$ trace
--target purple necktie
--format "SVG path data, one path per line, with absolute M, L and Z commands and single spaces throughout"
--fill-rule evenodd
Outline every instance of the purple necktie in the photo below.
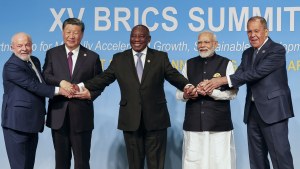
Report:
M 71 78 L 72 76 L 72 70 L 73 64 L 72 57 L 73 53 L 71 52 L 68 53 L 68 59 L 67 57 L 69 69 L 70 75 Z
M 136 56 L 138 57 L 136 65 L 136 68 L 139 80 L 141 82 L 143 71 L 143 66 L 142 62 L 141 57 L 143 54 L 141 53 L 137 53 Z

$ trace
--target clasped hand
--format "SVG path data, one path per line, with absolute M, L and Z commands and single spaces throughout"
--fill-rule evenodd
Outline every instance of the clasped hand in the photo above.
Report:
M 91 99 L 91 96 L 89 90 L 85 88 L 82 88 L 81 92 L 80 89 L 78 85 L 77 84 L 73 84 L 67 81 L 63 80 L 60 83 L 60 85 L 59 94 L 69 98 L 87 99 Z
M 195 86 L 190 84 L 185 87 L 184 89 L 184 93 L 183 95 L 184 99 L 195 99 L 200 95 L 204 96 L 209 95 L 211 95 L 212 91 L 213 90 L 206 90 L 207 85 L 209 84 L 210 80 L 205 80 L 201 81 L 195 88 Z

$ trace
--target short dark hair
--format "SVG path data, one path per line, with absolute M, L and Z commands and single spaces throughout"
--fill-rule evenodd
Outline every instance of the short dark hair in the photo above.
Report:
M 133 30 L 139 27 L 141 27 L 145 29 L 148 35 L 149 36 L 150 36 L 150 32 L 148 27 L 144 25 L 140 24 L 135 26 L 132 28 L 131 34 Z
M 80 20 L 76 18 L 70 18 L 66 19 L 63 23 L 63 31 L 64 29 L 66 26 L 66 25 L 71 24 L 72 25 L 76 25 L 81 27 L 81 31 L 84 32 L 85 28 L 85 27 L 84 23 Z
M 256 21 L 254 20 L 259 20 L 261 24 L 262 24 L 265 29 L 268 29 L 267 23 L 264 17 L 258 16 L 254 16 L 250 18 L 249 19 L 247 23 L 248 26 L 249 22 Z

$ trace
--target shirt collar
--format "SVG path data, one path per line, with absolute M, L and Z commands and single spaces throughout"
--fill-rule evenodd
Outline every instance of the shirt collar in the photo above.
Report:
M 137 52 L 132 49 L 133 56 L 134 56 L 138 53 L 142 53 L 144 55 L 148 54 L 147 53 L 147 51 L 148 47 L 146 47 L 143 51 L 139 52 Z
M 72 49 L 73 55 L 73 56 L 77 56 L 79 52 L 80 46 L 80 44 L 78 47 L 73 50 Z M 70 51 L 66 46 L 65 44 L 65 46 L 67 56 Z
M 264 45 L 268 40 L 270 38 L 267 37 L 264 42 L 258 49 L 257 51 L 259 51 Z

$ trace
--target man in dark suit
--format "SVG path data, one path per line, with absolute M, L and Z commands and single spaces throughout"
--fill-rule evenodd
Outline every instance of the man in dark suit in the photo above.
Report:
M 11 47 L 13 54 L 5 64 L 3 70 L 3 84 L 4 90 L 2 108 L 1 125 L 2 125 L 5 142 L 9 162 L 12 169 L 33 169 L 34 165 L 36 151 L 38 140 L 38 132 L 42 132 L 44 128 L 44 122 L 46 113 L 45 106 L 45 97 L 53 98 L 55 94 L 63 94 L 67 95 L 67 93 L 57 87 L 46 85 L 41 75 L 41 68 L 39 59 L 31 55 L 32 51 L 32 42 L 31 37 L 27 34 L 22 32 L 14 35 L 12 39 Z
M 46 125 L 52 129 L 52 134 L 55 153 L 56 169 L 66 169 L 70 168 L 72 155 L 73 151 L 75 166 L 76 169 L 89 169 L 90 150 L 92 131 L 94 127 L 94 119 L 93 100 L 100 95 L 100 91 L 94 91 L 82 100 L 76 99 L 70 99 L 63 97 L 56 97 L 53 99 L 49 99 L 48 113 Z M 47 51 L 46 56 L 45 63 L 43 67 L 43 73 L 46 83 L 53 85 L 59 85 L 71 93 L 75 91 L 71 83 L 77 83 L 88 80 L 101 73 L 102 69 L 100 59 L 98 54 L 80 45 L 84 32 L 84 23 L 76 18 L 69 18 L 63 22 L 63 36 L 64 44 L 53 48 Z
M 293 163 L 288 136 L 288 119 L 294 116 L 290 90 L 288 85 L 288 81 L 286 67 L 285 48 L 281 45 L 272 41 L 268 34 L 267 24 L 265 18 L 256 16 L 249 19 L 247 25 L 247 33 L 251 47 L 244 51 L 242 57 L 242 61 L 235 74 L 226 77 L 211 79 L 205 88 L 205 90 L 209 91 L 223 84 L 229 84 L 229 86 L 238 87 L 247 83 L 247 92 L 244 116 L 244 121 L 247 125 L 248 141 L 250 164 L 251 169 L 270 169 L 268 157 L 269 152 L 274 169 L 293 169 Z
M 168 58 L 167 53 L 158 51 L 147 47 L 151 39 L 149 29 L 143 25 L 137 25 L 132 30 L 130 37 L 130 43 L 132 48 L 123 52 L 114 55 L 111 63 L 104 73 L 96 77 L 89 81 L 84 83 L 85 87 L 90 90 L 105 90 L 103 89 L 117 79 L 121 93 L 120 109 L 119 114 L 118 129 L 123 130 L 124 138 L 127 150 L 127 155 L 130 169 L 143 169 L 146 156 L 148 169 L 163 169 L 164 165 L 167 139 L 167 129 L 170 125 L 170 119 L 167 107 L 164 90 L 164 83 L 165 79 L 180 90 L 184 89 L 188 82 L 170 63 Z

